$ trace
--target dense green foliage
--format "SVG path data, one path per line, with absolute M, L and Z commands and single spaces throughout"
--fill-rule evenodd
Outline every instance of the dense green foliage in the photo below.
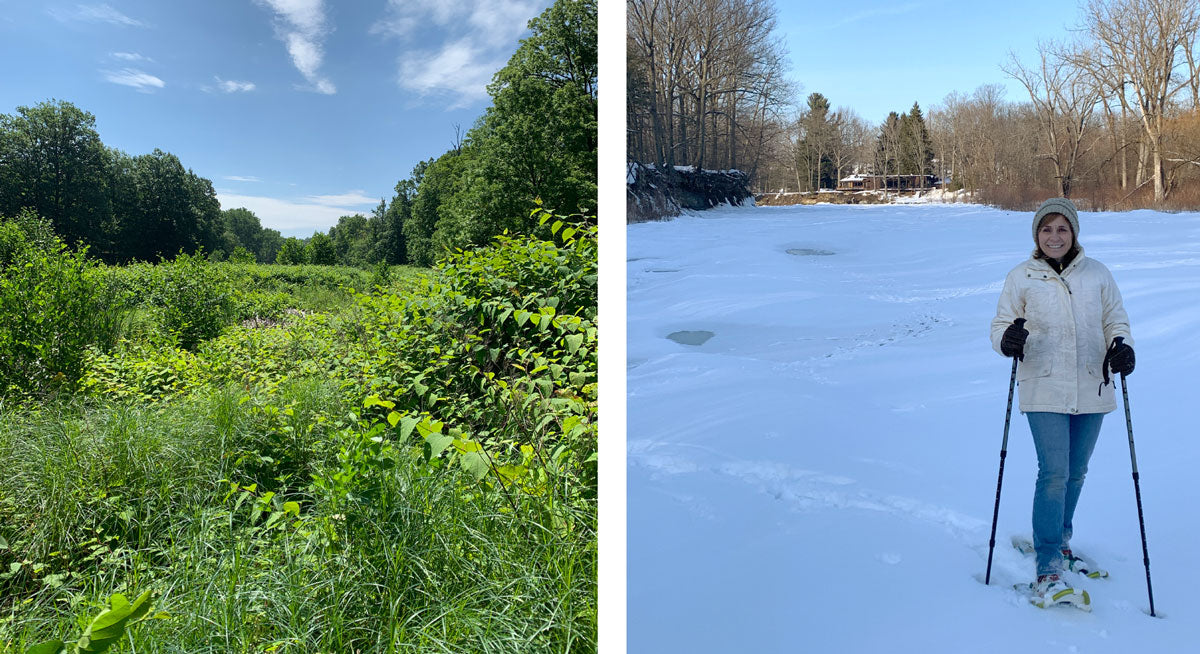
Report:
M 73 388 L 84 372 L 84 360 L 88 347 L 109 348 L 115 339 L 119 323 L 120 303 L 100 275 L 97 266 L 81 252 L 71 251 L 52 231 L 48 223 L 28 213 L 23 213 L 11 221 L 0 220 L 0 402 L 7 396 L 48 393 Z
M 496 73 L 488 90 L 494 103 L 467 134 L 462 144 L 437 158 L 419 164 L 408 181 L 399 183 L 392 204 L 401 206 L 394 214 L 401 222 L 408 262 L 426 266 L 449 250 L 487 243 L 493 236 L 507 230 L 514 233 L 535 233 L 538 224 L 528 216 L 536 201 L 561 213 L 595 213 L 596 205 L 597 135 L 597 6 L 593 0 L 560 0 L 529 23 L 531 35 L 523 41 L 506 66 Z
M 190 347 L 134 320 L 111 351 L 90 347 L 77 395 L 0 411 L 0 579 L 0 652 L 83 630 L 79 619 L 115 594 L 153 593 L 162 618 L 143 622 L 128 635 L 136 651 L 409 651 L 594 652 L 596 637 L 596 229 L 591 221 L 569 220 L 538 212 L 531 218 L 552 240 L 506 235 L 488 247 L 455 253 L 425 275 L 383 267 L 371 273 L 345 268 L 216 264 L 197 257 L 100 271 L 140 320 L 155 324 L 161 317 L 132 299 L 165 280 L 195 279 L 214 296 L 253 292 L 279 300 L 275 319 L 234 323 Z

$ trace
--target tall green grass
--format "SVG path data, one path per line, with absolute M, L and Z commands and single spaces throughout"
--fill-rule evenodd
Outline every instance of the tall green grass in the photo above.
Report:
M 380 495 L 342 498 L 314 494 L 307 479 L 339 467 L 338 454 L 364 436 L 359 424 L 340 424 L 341 394 L 334 385 L 308 381 L 283 387 L 270 397 L 245 395 L 233 387 L 155 407 L 82 403 L 36 413 L 0 417 L 0 461 L 10 473 L 0 479 L 0 533 L 9 547 L 0 553 L 0 566 L 9 576 L 0 582 L 0 651 L 16 651 L 54 635 L 78 631 L 77 617 L 96 608 L 111 594 L 154 590 L 156 609 L 171 617 L 149 621 L 132 631 L 130 643 L 138 652 L 318 651 L 571 652 L 595 649 L 595 541 L 592 534 L 547 530 L 533 505 L 511 506 L 495 493 L 478 492 L 466 497 L 445 471 L 424 466 L 418 449 L 397 447 L 395 463 L 375 471 Z M 301 507 L 267 525 L 285 498 Z M 287 406 L 291 415 L 271 416 L 263 407 Z

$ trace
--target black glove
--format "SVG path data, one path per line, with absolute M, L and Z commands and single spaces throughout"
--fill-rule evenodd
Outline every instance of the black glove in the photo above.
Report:
M 1135 355 L 1132 347 L 1123 342 L 1123 337 L 1115 337 L 1111 345 L 1106 353 L 1104 364 L 1106 376 L 1107 378 L 1107 370 L 1111 368 L 1114 374 L 1130 375 L 1133 371 L 1135 366 Z
M 1029 333 L 1022 325 L 1027 321 L 1023 318 L 1018 318 L 1007 328 L 1002 337 L 1001 344 L 1001 353 L 1005 356 L 1014 357 L 1023 362 L 1023 348 Z

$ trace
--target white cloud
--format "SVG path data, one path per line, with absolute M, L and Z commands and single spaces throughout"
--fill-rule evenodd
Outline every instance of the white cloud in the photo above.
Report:
M 399 82 L 400 86 L 424 96 L 446 97 L 449 101 L 446 109 L 454 109 L 464 107 L 487 98 L 486 87 L 495 71 L 504 65 L 505 59 L 485 59 L 483 52 L 466 39 L 446 44 L 437 52 L 410 52 L 402 56 L 399 62 Z
M 111 58 L 131 62 L 148 62 L 152 64 L 153 60 L 138 53 L 120 52 L 109 53 Z
M 165 87 L 165 83 L 162 79 L 139 70 L 130 68 L 125 68 L 118 71 L 102 71 L 106 80 L 113 83 L 132 87 L 141 92 L 148 93 L 153 91 L 153 89 Z
M 448 101 L 447 109 L 456 109 L 487 98 L 486 87 L 495 72 L 504 66 L 527 27 L 528 21 L 536 16 L 549 4 L 547 0 L 390 0 L 385 15 L 371 26 L 370 33 L 400 39 L 410 43 L 418 39 L 427 40 L 433 31 L 439 42 L 432 47 L 406 49 L 398 58 L 398 83 L 400 87 L 425 97 Z
M 359 209 L 307 202 L 300 202 L 270 197 L 235 194 L 217 190 L 217 198 L 223 210 L 233 208 L 244 207 L 255 213 L 264 227 L 279 230 L 284 236 L 307 237 L 316 231 L 326 231 L 336 224 L 341 216 L 368 213 Z
M 310 90 L 325 94 L 336 94 L 336 87 L 332 82 L 320 75 L 319 70 L 324 58 L 323 43 L 328 33 L 322 0 L 256 0 L 261 4 L 266 6 L 276 13 L 275 36 L 283 41 L 295 67 L 305 78 L 311 86 Z
M 230 175 L 226 176 L 223 176 L 222 179 L 239 182 L 261 182 L 262 180 L 255 176 L 245 176 Z
M 360 189 L 355 189 L 343 194 L 327 195 L 307 196 L 306 200 L 318 204 L 326 206 L 355 205 L 374 205 L 378 203 L 379 199 L 369 197 L 364 195 L 364 191 Z
M 252 82 L 246 81 L 224 80 L 217 76 L 213 76 L 217 83 L 217 90 L 225 93 L 246 92 L 253 91 L 257 86 Z
M 74 9 L 52 8 L 48 10 L 51 16 L 62 22 L 73 21 L 108 23 L 116 25 L 138 27 L 149 27 L 146 23 L 129 17 L 107 4 L 91 5 L 78 4 Z

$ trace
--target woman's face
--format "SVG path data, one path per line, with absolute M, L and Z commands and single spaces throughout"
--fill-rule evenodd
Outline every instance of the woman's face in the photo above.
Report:
M 1070 250 L 1073 243 L 1073 233 L 1069 222 L 1062 214 L 1050 214 L 1051 218 L 1043 223 L 1038 232 L 1038 243 L 1041 250 L 1048 258 L 1060 259 Z

